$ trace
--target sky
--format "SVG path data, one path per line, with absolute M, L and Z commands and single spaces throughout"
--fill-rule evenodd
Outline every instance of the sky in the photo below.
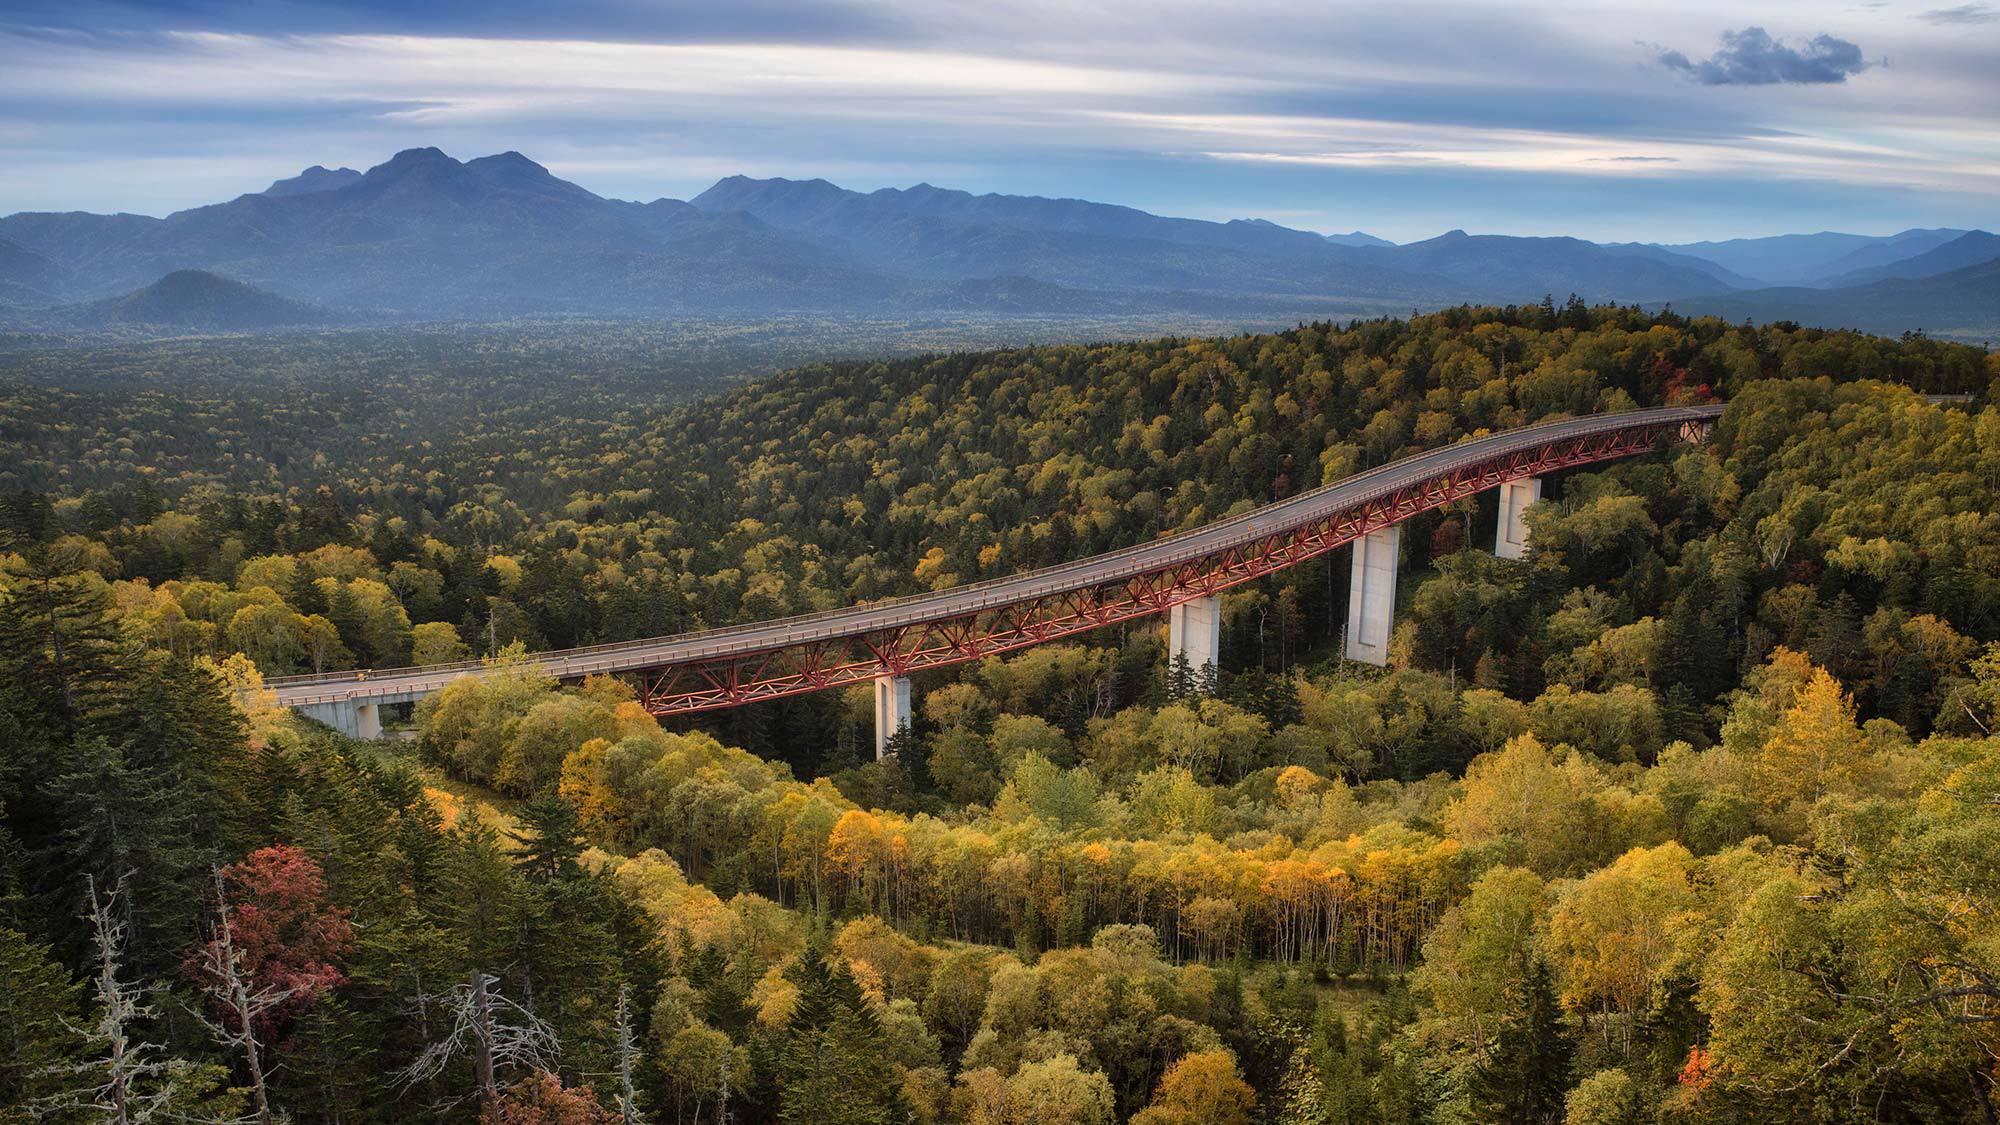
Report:
M 1298 3 L 1294 0 L 831 0 L 355 0 L 165 1 L 7 0 L 0 12 L 0 210 L 172 211 L 254 191 L 312 164 L 366 169 L 404 148 L 433 145 L 461 158 L 517 150 L 600 195 L 639 200 L 692 197 L 722 175 L 821 177 L 860 191 L 925 182 L 970 190 L 1087 198 L 1204 219 L 1252 217 L 1329 233 L 1360 229 L 1403 242 L 1449 231 L 1674 242 L 1832 229 L 1881 234 L 1911 227 L 2000 226 L 2000 0 L 1781 0 L 1764 3 Z

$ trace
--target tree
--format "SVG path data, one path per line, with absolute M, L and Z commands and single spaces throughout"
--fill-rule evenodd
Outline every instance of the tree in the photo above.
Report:
M 63 1072 L 64 1091 L 46 1104 L 52 1109 L 89 1111 L 111 1125 L 148 1125 L 153 1122 L 233 1116 L 241 1100 L 217 1089 L 223 1077 L 222 1068 L 169 1057 L 161 1045 L 139 1038 L 142 1026 L 158 1015 L 144 988 L 124 981 L 124 925 L 117 918 L 116 900 L 121 891 L 100 897 L 94 881 L 86 881 L 87 922 L 93 938 L 93 991 L 96 1016 L 91 1024 L 73 1029 L 85 1042 L 82 1057 Z
M 810 1122 L 831 1125 L 880 1125 L 889 1121 L 898 1099 L 898 1087 L 885 1055 L 883 1036 L 873 1012 L 868 1009 L 850 974 L 842 966 L 829 966 L 823 947 L 808 946 L 786 978 L 798 989 L 798 997 L 784 1031 L 777 1065 L 779 1120 L 797 1125 Z
M 203 949 L 195 972 L 211 1007 L 219 1012 L 217 1018 L 203 1020 L 225 1051 L 241 1052 L 250 1084 L 253 1110 L 260 1125 L 269 1125 L 273 1118 L 267 1083 L 265 1047 L 260 1040 L 260 1027 L 273 1011 L 293 999 L 292 989 L 275 985 L 252 991 L 243 964 L 243 954 L 236 946 L 222 874 L 219 869 L 213 873 L 217 906 L 216 935 Z
M 352 949 L 354 930 L 345 909 L 330 904 L 324 874 L 318 862 L 294 845 L 272 845 L 216 872 L 217 916 L 215 935 L 199 955 L 195 976 L 206 989 L 219 986 L 224 971 L 239 977 L 247 993 L 280 997 L 261 1011 L 257 1028 L 267 1034 L 346 980 L 338 962 Z
M 38 1108 L 61 1099 L 61 1075 L 74 1072 L 81 1063 L 85 1043 L 74 1022 L 81 1009 L 83 985 L 50 959 L 48 948 L 34 944 L 17 930 L 0 926 L 0 1121 L 31 1121 Z
M 732 1081 L 732 1045 L 727 1035 L 702 1023 L 694 1022 L 672 1033 L 661 1046 L 657 1061 L 660 1072 L 674 1098 L 677 1121 L 701 1122 L 710 1111 L 717 1122 L 727 1121 L 728 1097 Z
M 588 1087 L 566 1088 L 556 1074 L 544 1069 L 522 1079 L 481 1110 L 480 1125 L 617 1125 L 620 1116 L 599 1104 L 595 1091 Z
M 1189 1053 L 1176 1062 L 1162 1078 L 1149 1107 L 1132 1118 L 1133 1125 L 1249 1125 L 1256 1100 L 1254 1090 L 1241 1078 L 1234 1056 L 1224 1048 Z
M 1795 802 L 1808 807 L 1849 783 L 1867 762 L 1868 743 L 1855 722 L 1854 703 L 1828 671 L 1816 668 L 1763 746 L 1760 762 L 1762 769 L 1761 788 L 1768 803 L 1779 806 Z
M 576 806 L 552 790 L 545 790 L 521 803 L 519 814 L 522 831 L 508 834 L 520 850 L 515 862 L 530 879 L 544 883 L 575 880 L 584 874 L 579 859 L 585 850 Z
M 471 650 L 460 637 L 456 628 L 447 622 L 427 622 L 413 626 L 411 661 L 418 666 L 459 662 L 470 659 Z
M 1082 1070 L 1075 1055 L 1063 1053 L 1043 1061 L 1025 1063 L 1006 1082 L 1007 1125 L 1109 1125 L 1113 1119 L 1114 1101 L 1110 1083 L 1102 1073 Z
M 1599 1071 L 1585 1079 L 1567 1095 L 1563 1125 L 1645 1125 L 1647 1117 L 1644 1091 L 1625 1069 L 1614 1068 Z
M 1501 1025 L 1489 1051 L 1474 1073 L 1472 1087 L 1483 1120 L 1500 1125 L 1548 1125 L 1561 1120 L 1574 1046 L 1568 1030 L 1564 1027 L 1548 965 L 1539 957 L 1532 957 L 1520 974 L 1520 982 L 1511 993 L 1515 1014 Z
M 443 1074 L 454 1060 L 467 1057 L 473 1064 L 475 1089 L 483 1114 L 494 1111 L 501 1097 L 500 1076 L 503 1071 L 521 1069 L 536 1073 L 548 1073 L 560 1049 L 552 1029 L 527 1009 L 495 991 L 497 977 L 475 970 L 468 981 L 454 986 L 442 997 L 418 997 L 419 1004 L 439 1003 L 450 1022 L 445 1034 L 427 1044 L 421 1054 L 398 1075 L 405 1086 L 430 1081 Z

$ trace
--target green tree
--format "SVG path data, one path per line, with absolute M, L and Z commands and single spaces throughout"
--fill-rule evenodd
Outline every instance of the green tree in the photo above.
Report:
M 1482 1119 L 1500 1125 L 1548 1125 L 1562 1120 L 1574 1049 L 1573 1039 L 1563 1021 L 1549 967 L 1540 957 L 1531 957 L 1522 970 L 1510 997 L 1514 1014 L 1500 1025 L 1489 1051 L 1473 1074 L 1472 1091 Z

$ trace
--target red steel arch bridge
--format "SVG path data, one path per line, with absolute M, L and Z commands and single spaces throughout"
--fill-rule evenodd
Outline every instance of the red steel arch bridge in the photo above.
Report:
M 821 613 L 678 635 L 534 654 L 530 659 L 547 675 L 566 680 L 611 673 L 635 682 L 643 705 L 657 716 L 700 712 L 866 682 L 876 685 L 877 752 L 910 717 L 909 674 L 1007 652 L 1153 614 L 1169 614 L 1170 653 L 1197 668 L 1214 663 L 1219 645 L 1219 592 L 1353 543 L 1355 548 L 1345 652 L 1349 658 L 1384 664 L 1393 617 L 1400 524 L 1411 516 L 1487 489 L 1502 490 L 1495 553 L 1520 558 L 1528 538 L 1521 513 L 1540 495 L 1540 477 L 1550 472 L 1643 454 L 1677 442 L 1705 441 L 1724 408 L 1711 404 L 1619 412 L 1552 421 L 1483 436 L 1404 458 L 1192 531 L 1020 575 Z M 482 675 L 482 663 L 467 663 L 275 678 L 268 682 L 280 702 L 357 737 L 379 736 L 379 706 L 422 699 L 458 677 Z

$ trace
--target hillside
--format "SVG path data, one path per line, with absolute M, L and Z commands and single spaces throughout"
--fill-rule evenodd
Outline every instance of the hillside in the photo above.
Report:
M 2000 892 L 1999 741 L 2000 583 L 1993 407 L 1928 405 L 1915 391 L 2000 392 L 1994 357 L 1937 340 L 1759 327 L 1571 302 L 1275 331 L 817 363 L 675 406 L 658 399 L 660 339 L 552 350 L 529 333 L 264 336 L 28 357 L 0 390 L 0 779 L 0 868 L 13 912 L 0 930 L 0 993 L 24 1012 L 85 1010 L 90 966 L 201 1011 L 229 978 L 307 980 L 259 1037 L 266 1099 L 293 1121 L 464 1125 L 482 1089 L 455 1012 L 529 1029 L 483 1095 L 515 1121 L 617 1125 L 608 1090 L 662 1122 L 766 1119 L 1173 1125 L 1335 1120 L 1402 1125 L 1499 1119 L 1485 1075 L 1532 1020 L 1548 1105 L 1609 1103 L 1593 1123 L 1814 1122 L 1816 1104 L 1919 1107 L 1907 1120 L 1979 1125 L 1982 1090 L 1964 1064 L 1990 1047 L 2000 994 L 1930 1002 L 1936 965 L 2000 974 L 1986 902 Z M 1483 430 L 1717 393 L 1729 403 L 1711 440 L 1549 479 L 1527 562 L 1492 557 L 1489 498 L 1407 521 L 1392 668 L 1335 660 L 1349 552 L 1313 559 L 1223 595 L 1220 667 L 1196 679 L 1167 665 L 1157 618 L 915 678 L 916 720 L 877 761 L 868 692 L 828 692 L 661 724 L 615 679 L 556 685 L 514 661 L 515 650 L 686 631 L 938 588 L 1147 540 Z M 464 660 L 496 660 L 398 717 L 415 740 L 360 744 L 270 707 L 264 675 Z M 217 1118 L 244 1118 L 243 1051 L 194 1020 L 144 1043 Z M 10 1112 L 106 1053 L 58 1023 L 20 1021 L 42 1067 L 0 1093 Z
M 181 269 L 152 284 L 115 298 L 55 310 L 54 315 L 73 327 L 98 329 L 125 326 L 141 326 L 208 331 L 238 331 L 337 323 L 342 318 L 331 310 L 294 300 L 205 271 Z

